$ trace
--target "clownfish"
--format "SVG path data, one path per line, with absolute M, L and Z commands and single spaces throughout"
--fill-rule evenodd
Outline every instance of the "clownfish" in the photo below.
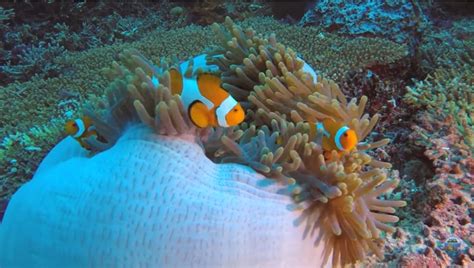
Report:
M 344 152 L 349 152 L 355 148 L 358 142 L 357 133 L 352 129 L 345 125 L 341 122 L 337 122 L 330 118 L 326 118 L 321 122 L 315 123 L 310 123 L 310 126 L 312 126 L 309 131 L 309 136 L 311 140 L 317 139 L 318 133 L 322 133 L 321 145 L 323 149 L 324 155 L 326 160 L 330 159 L 331 152 L 334 150 L 338 152 L 340 157 Z M 277 138 L 277 144 L 282 144 L 282 138 L 281 136 Z
M 349 152 L 355 148 L 358 142 L 357 133 L 352 129 L 345 125 L 341 122 L 337 122 L 330 118 L 327 118 L 322 121 L 316 124 L 316 128 L 323 133 L 322 142 L 322 147 L 325 152 L 325 157 L 329 158 L 328 157 L 332 150 L 336 150 L 341 156 L 343 152 Z
M 73 120 L 67 121 L 65 125 L 65 130 L 67 134 L 71 136 L 79 142 L 82 147 L 89 150 L 90 149 L 88 145 L 84 142 L 84 139 L 93 135 L 97 135 L 97 132 L 95 128 L 92 124 L 92 121 L 90 117 L 84 116 L 84 117 Z
M 216 75 L 208 73 L 200 73 L 190 78 L 184 76 L 174 67 L 169 70 L 171 81 L 171 93 L 180 95 L 183 103 L 188 112 L 188 116 L 197 127 L 203 128 L 211 126 L 214 127 L 220 126 L 225 127 L 235 126 L 241 123 L 245 117 L 245 113 L 241 105 L 225 90 L 221 86 L 221 79 Z M 154 86 L 157 87 L 159 82 L 157 78 L 153 76 L 151 80 Z

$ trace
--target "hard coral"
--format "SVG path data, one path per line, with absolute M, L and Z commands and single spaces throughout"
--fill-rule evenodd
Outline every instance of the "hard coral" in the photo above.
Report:
M 407 81 L 400 79 L 404 75 L 400 75 L 400 69 L 407 66 L 401 64 L 393 70 L 381 70 L 374 66 L 363 70 L 355 70 L 346 74 L 343 81 L 340 83 L 341 89 L 346 96 L 354 97 L 364 95 L 368 97 L 367 110 L 369 114 L 377 113 L 381 114 L 380 122 L 377 126 L 377 130 L 385 130 L 392 127 L 405 117 L 407 113 L 402 101 L 406 89 Z M 392 71 L 397 71 L 396 76 L 388 73 Z
M 59 65 L 55 62 L 55 58 L 61 55 L 65 50 L 65 48 L 58 44 L 51 45 L 51 44 L 46 45 L 44 42 L 40 42 L 37 46 L 25 47 L 17 59 L 13 58 L 11 59 L 17 61 L 17 63 L 13 65 L 0 66 L 0 70 L 11 80 L 6 80 L 9 82 L 16 80 L 27 80 L 32 78 L 32 77 L 44 79 L 58 76 L 60 72 Z
M 155 8 L 157 4 L 149 3 L 143 4 L 136 1 L 117 3 L 93 2 L 69 3 L 54 1 L 47 2 L 19 3 L 4 3 L 4 5 L 15 9 L 1 9 L 0 14 L 0 20 L 11 21 L 7 28 L 5 23 L 0 26 L 0 36 L 2 40 L 0 54 L 0 67 L 3 71 L 0 75 L 0 84 L 5 85 L 14 81 L 28 81 L 36 71 L 38 76 L 45 76 L 42 69 L 51 70 L 52 60 L 46 60 L 39 58 L 33 67 L 25 63 L 23 58 L 30 57 L 28 49 L 47 47 L 60 47 L 69 51 L 79 51 L 120 42 L 130 42 L 144 37 L 146 33 L 161 27 L 166 28 L 179 25 L 174 19 L 168 23 L 164 16 L 170 7 L 168 2 L 159 3 L 160 10 Z M 14 13 L 18 15 L 10 19 Z M 47 77 L 52 77 L 51 73 Z
M 417 5 L 410 1 L 395 0 L 393 1 L 349 1 L 336 0 L 328 1 L 326 0 L 317 2 L 313 9 L 307 12 L 300 22 L 302 25 L 309 25 L 320 24 L 326 29 L 330 31 L 336 31 L 340 33 L 355 36 L 384 37 L 399 43 L 410 43 L 415 36 L 415 32 L 423 30 L 419 28 L 422 21 L 426 20 L 420 12 Z
M 436 25 L 438 27 L 431 27 L 427 28 L 422 37 L 421 42 L 417 48 L 417 53 L 415 54 L 415 58 L 418 63 L 420 70 L 424 75 L 433 73 L 438 69 L 443 68 L 448 69 L 458 62 L 465 61 L 465 57 L 472 57 L 474 54 L 474 45 L 473 24 L 472 19 L 463 19 L 452 21 L 452 15 L 447 18 L 439 20 L 451 23 L 453 23 L 448 25 Z M 432 20 L 435 25 L 437 23 L 437 16 L 433 16 Z
M 12 9 L 6 9 L 2 7 L 0 7 L 0 21 L 7 21 L 11 19 L 15 14 L 14 10 Z
M 434 163 L 438 168 L 442 168 L 446 164 L 456 167 L 456 163 L 460 164 L 455 173 L 462 172 L 467 175 L 470 174 L 465 161 L 461 162 L 462 159 L 467 159 L 472 157 L 472 151 L 474 147 L 473 117 L 474 105 L 474 82 L 472 79 L 472 67 L 474 63 L 472 59 L 467 59 L 468 61 L 462 64 L 455 69 L 440 69 L 423 81 L 418 82 L 414 87 L 409 87 L 408 92 L 405 97 L 406 102 L 415 107 L 426 107 L 428 110 L 419 112 L 419 120 L 420 126 L 415 127 L 414 137 L 418 143 L 423 145 L 429 150 L 425 153 L 430 159 L 435 160 L 440 159 Z
M 425 182 L 425 189 L 428 200 L 422 208 L 425 218 L 425 223 L 430 234 L 430 239 L 435 243 L 430 243 L 432 248 L 444 254 L 437 254 L 440 261 L 446 264 L 472 264 L 472 259 L 466 254 L 466 246 L 451 249 L 446 247 L 448 238 L 457 239 L 460 245 L 470 243 L 467 239 L 468 234 L 473 232 L 472 217 L 467 217 L 472 211 L 472 186 L 474 182 L 472 154 L 474 150 L 473 114 L 474 108 L 474 82 L 472 78 L 472 68 L 474 61 L 468 55 L 464 60 L 452 62 L 451 67 L 438 69 L 424 80 L 416 83 L 414 87 L 409 87 L 404 101 L 419 109 L 410 139 L 425 150 L 424 154 L 432 162 L 435 169 L 435 176 Z

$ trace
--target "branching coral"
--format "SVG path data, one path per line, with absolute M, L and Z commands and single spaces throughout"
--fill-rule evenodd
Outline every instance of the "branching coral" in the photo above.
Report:
M 54 77 L 59 75 L 59 65 L 54 62 L 54 59 L 66 50 L 61 45 L 55 44 L 51 45 L 51 44 L 46 45 L 41 41 L 38 45 L 24 49 L 23 54 L 19 56 L 19 62 L 15 65 L 0 66 L 1 71 L 8 74 L 11 78 L 18 79 L 23 79 L 26 77 L 30 78 L 34 76 L 37 78 L 47 78 Z
M 13 9 L 5 9 L 2 7 L 0 7 L 0 21 L 7 21 L 11 19 L 11 17 L 13 17 L 15 13 Z
M 61 132 L 64 126 L 65 119 L 55 119 L 47 124 L 33 127 L 26 132 L 16 132 L 4 137 L 0 144 L 0 170 L 4 171 L 0 175 L 0 200 L 7 200 L 15 190 L 28 180 L 36 168 L 38 163 L 44 158 L 51 143 L 58 142 L 60 138 L 57 134 Z M 28 155 L 28 157 L 18 157 L 22 155 Z
M 420 125 L 414 128 L 413 137 L 419 145 L 423 145 L 427 149 L 426 154 L 428 158 L 434 161 L 434 165 L 439 169 L 439 174 L 471 174 L 473 169 L 470 160 L 474 146 L 473 120 L 474 116 L 474 84 L 472 68 L 474 60 L 466 57 L 466 61 L 450 69 L 438 69 L 433 75 L 429 75 L 426 80 L 418 82 L 414 87 L 409 87 L 404 101 L 417 108 L 426 108 L 426 111 L 419 112 L 418 117 Z
M 447 56 L 446 66 L 437 69 L 422 81 L 417 81 L 412 87 L 408 87 L 404 100 L 416 110 L 415 122 L 412 126 L 412 132 L 409 136 L 410 140 L 424 151 L 424 155 L 432 162 L 435 174 L 419 183 L 423 185 L 424 196 L 423 201 L 418 203 L 418 210 L 423 212 L 424 220 L 424 229 L 423 234 L 425 238 L 426 252 L 437 252 L 427 256 L 435 263 L 442 265 L 461 264 L 468 267 L 472 262 L 472 255 L 465 254 L 463 243 L 472 243 L 469 235 L 472 231 L 472 220 L 467 216 L 472 208 L 472 186 L 474 182 L 474 162 L 472 157 L 474 144 L 473 122 L 474 102 L 473 58 L 467 52 Z M 402 263 L 414 262 L 418 259 L 425 260 L 426 256 L 413 254 L 402 258 Z M 460 245 L 450 249 L 446 246 L 449 239 L 457 239 Z
M 417 4 L 409 1 L 364 1 L 350 2 L 338 0 L 328 1 L 318 1 L 312 9 L 306 13 L 300 23 L 304 25 L 319 24 L 329 31 L 337 31 L 341 33 L 356 36 L 382 36 L 394 40 L 399 43 L 412 41 L 416 32 L 423 31 L 422 26 L 426 19 L 421 13 Z

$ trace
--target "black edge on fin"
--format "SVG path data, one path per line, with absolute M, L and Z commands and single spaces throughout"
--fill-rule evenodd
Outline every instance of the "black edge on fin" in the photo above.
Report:
M 199 103 L 204 104 L 201 101 L 197 100 L 196 100 L 192 102 L 187 109 L 188 111 L 187 110 L 188 114 L 188 117 L 192 123 L 196 126 L 198 126 L 198 124 L 192 119 L 191 112 L 191 107 L 197 103 Z

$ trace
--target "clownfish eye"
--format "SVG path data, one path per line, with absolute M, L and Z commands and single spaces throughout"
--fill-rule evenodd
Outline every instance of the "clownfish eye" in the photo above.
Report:
M 345 137 L 349 136 L 348 135 L 346 131 L 343 135 Z
M 77 125 L 75 122 L 73 123 L 72 124 L 73 127 L 77 127 Z
M 236 108 L 233 109 L 234 112 L 238 112 L 238 109 Z

